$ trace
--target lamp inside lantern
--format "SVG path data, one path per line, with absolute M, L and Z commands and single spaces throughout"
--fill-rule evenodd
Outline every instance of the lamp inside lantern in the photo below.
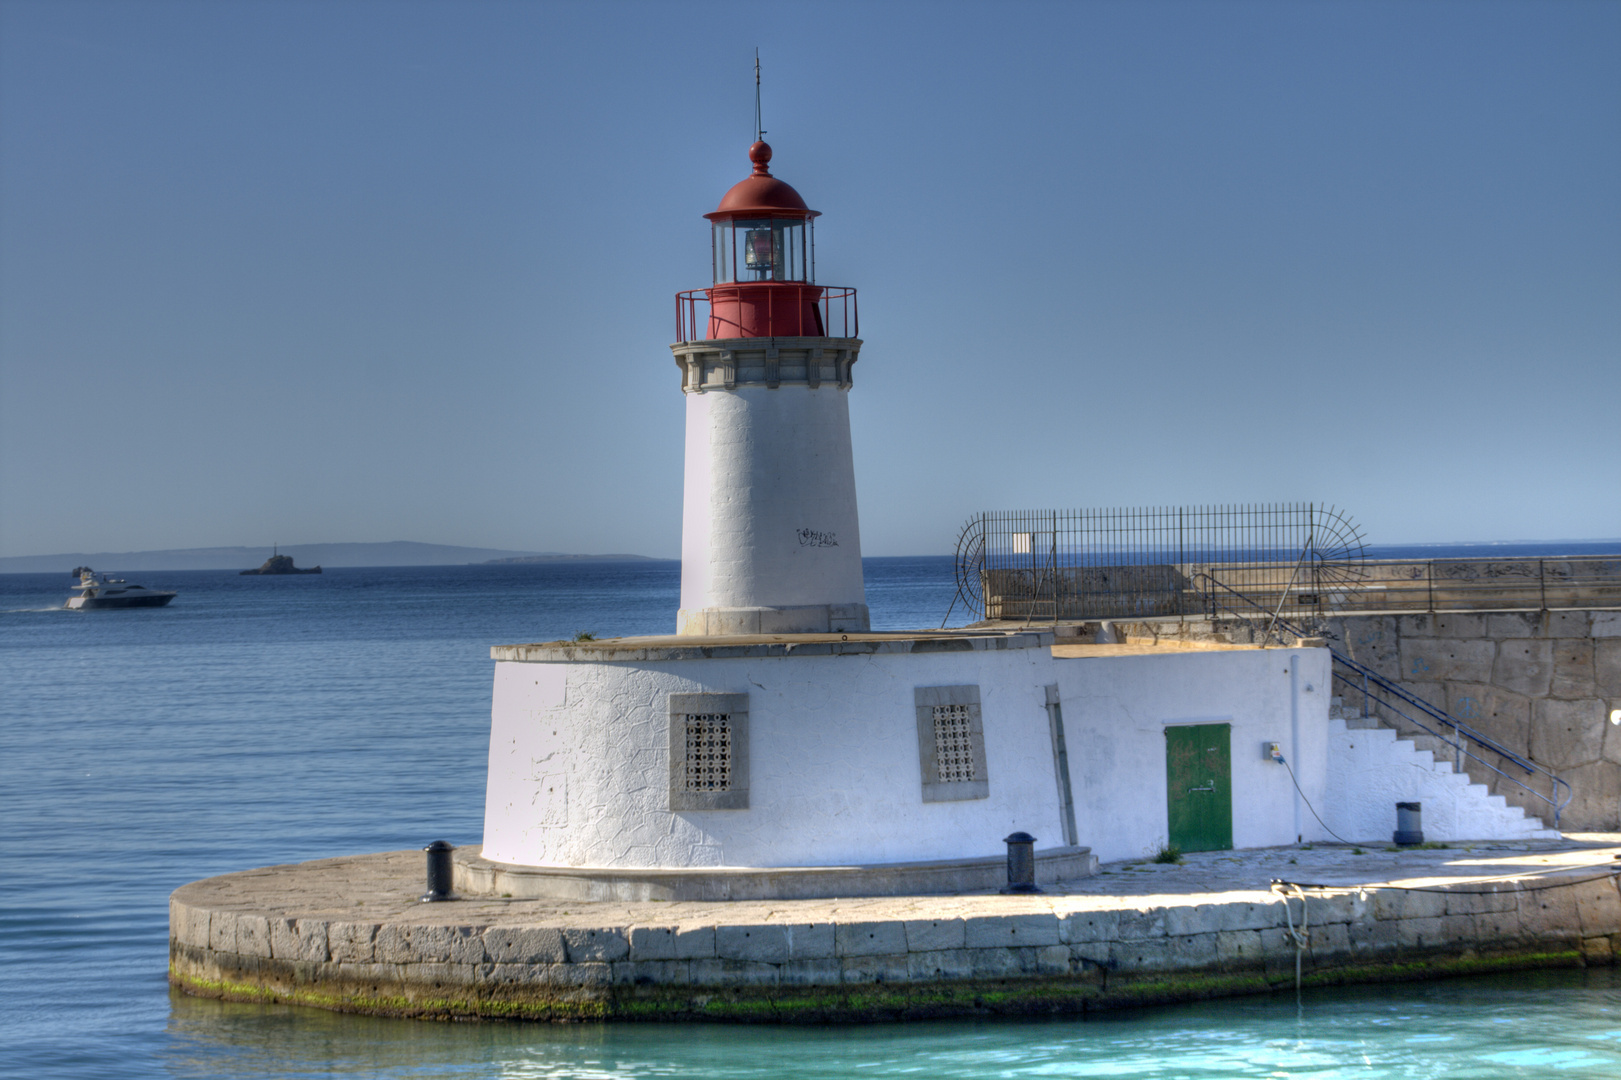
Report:
M 773 229 L 755 229 L 747 231 L 745 241 L 745 251 L 746 267 L 750 270 L 770 274 L 777 261 L 775 254 L 779 243 L 774 243 Z

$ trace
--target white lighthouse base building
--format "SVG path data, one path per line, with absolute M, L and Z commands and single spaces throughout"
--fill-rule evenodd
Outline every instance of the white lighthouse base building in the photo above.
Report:
M 1328 788 L 1328 652 L 1322 648 L 1246 648 L 1197 652 L 1061 646 L 1045 631 L 808 635 L 699 640 L 677 637 L 497 647 L 483 860 L 498 865 L 591 873 L 967 863 L 998 859 L 1010 832 L 1034 834 L 1038 853 L 1091 854 L 1069 868 L 1151 853 L 1168 841 L 1167 728 L 1195 726 L 1221 740 L 1230 768 L 1218 801 L 1230 809 L 1231 846 L 1253 847 L 1327 838 L 1300 798 L 1321 802 Z M 1275 743 L 1289 760 L 1301 789 L 1268 750 Z

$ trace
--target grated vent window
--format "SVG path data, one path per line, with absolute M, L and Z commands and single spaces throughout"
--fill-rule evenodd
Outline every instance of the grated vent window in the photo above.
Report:
M 683 791 L 697 793 L 718 793 L 732 791 L 732 719 L 729 713 L 705 713 L 685 715 L 686 756 Z
M 975 685 L 914 687 L 914 702 L 919 759 L 922 802 L 929 803 L 989 798 L 989 782 L 979 688 Z
M 935 747 L 935 759 L 938 783 L 947 783 L 977 780 L 974 757 L 974 747 L 971 730 L 971 718 L 969 705 L 936 705 L 932 707 Z

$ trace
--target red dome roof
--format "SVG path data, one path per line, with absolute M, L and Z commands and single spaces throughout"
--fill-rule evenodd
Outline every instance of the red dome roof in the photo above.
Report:
M 750 146 L 749 155 L 754 165 L 753 174 L 732 187 L 721 201 L 716 211 L 703 215 L 709 220 L 760 217 L 783 217 L 812 218 L 820 213 L 810 210 L 803 199 L 792 186 L 770 174 L 768 164 L 773 154 L 770 146 L 761 140 Z

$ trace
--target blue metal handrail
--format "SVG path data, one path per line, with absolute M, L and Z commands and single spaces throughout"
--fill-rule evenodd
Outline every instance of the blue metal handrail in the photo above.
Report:
M 1546 768 L 1523 758 L 1373 670 L 1329 646 L 1331 657 L 1336 667 L 1332 677 L 1361 692 L 1363 700 L 1363 717 L 1369 716 L 1368 701 L 1373 701 L 1392 711 L 1415 727 L 1453 747 L 1460 758 L 1466 757 L 1548 804 L 1553 810 L 1554 828 L 1558 829 L 1562 812 L 1574 796 L 1571 785 Z M 1463 744 L 1464 739 L 1513 763 L 1530 775 L 1541 775 L 1551 782 L 1553 797 L 1546 795 L 1466 749 Z M 1207 584 L 1231 594 L 1259 612 L 1271 616 L 1265 637 L 1269 639 L 1275 626 L 1299 638 L 1310 636 L 1303 630 L 1269 613 L 1252 599 L 1202 572 L 1196 576 Z M 1394 702 L 1369 692 L 1370 683 L 1453 730 L 1451 739 L 1409 714 Z M 1220 608 L 1254 626 L 1248 614 L 1221 603 Z M 1218 605 L 1214 591 L 1207 588 L 1206 597 L 1213 611 Z M 1348 677 L 1336 668 L 1348 669 L 1360 679 Z M 1560 788 L 1566 789 L 1564 799 L 1558 798 Z

